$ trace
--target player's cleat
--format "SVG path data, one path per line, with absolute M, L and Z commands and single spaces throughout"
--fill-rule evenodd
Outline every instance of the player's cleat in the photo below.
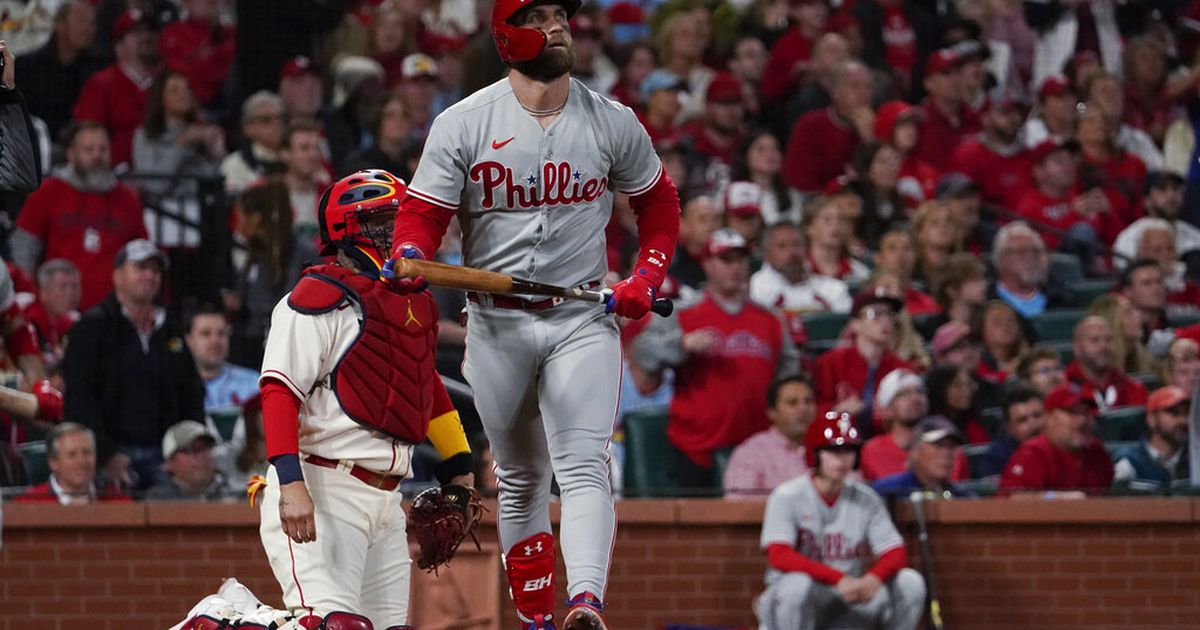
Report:
M 563 630 L 607 630 L 607 626 L 601 614 L 604 606 L 600 599 L 591 593 L 586 591 L 568 600 L 569 609 L 564 621 Z
M 522 630 L 557 630 L 557 627 L 553 624 L 552 615 L 535 615 L 532 621 L 528 621 L 522 618 Z

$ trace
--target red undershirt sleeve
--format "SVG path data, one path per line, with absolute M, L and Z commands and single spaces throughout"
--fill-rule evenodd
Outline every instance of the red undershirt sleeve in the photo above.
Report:
M 634 274 L 649 280 L 657 289 L 664 280 L 675 248 L 680 226 L 680 211 L 678 190 L 664 170 L 654 185 L 643 193 L 629 198 L 629 203 L 636 216 L 640 251 Z
M 403 247 L 415 247 L 424 259 L 431 260 L 436 253 L 452 218 L 456 215 L 454 210 L 423 200 L 406 193 L 401 202 L 400 210 L 396 214 L 392 241 L 393 245 L 392 255 L 396 256 Z
M 881 580 L 880 581 L 885 583 L 895 576 L 899 571 L 908 565 L 907 553 L 904 547 L 900 545 L 889 550 L 880 557 L 872 568 L 867 572 L 874 575 Z
M 769 565 L 780 571 L 805 573 L 820 582 L 831 585 L 836 585 L 845 574 L 840 571 L 801 554 L 786 544 L 780 543 L 773 543 L 768 546 L 767 552 Z
M 268 459 L 270 460 L 283 455 L 298 455 L 299 451 L 298 443 L 299 421 L 298 415 L 301 402 L 287 386 L 275 379 L 266 379 L 261 386 L 263 420 Z

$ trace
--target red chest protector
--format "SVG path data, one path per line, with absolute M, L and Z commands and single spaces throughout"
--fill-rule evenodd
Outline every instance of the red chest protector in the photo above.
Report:
M 331 387 L 343 411 L 355 422 L 411 444 L 419 444 L 425 440 L 433 407 L 436 378 L 435 359 L 438 312 L 436 304 L 428 292 L 400 295 L 392 291 L 383 283 L 339 266 L 330 264 L 311 267 L 306 270 L 288 299 L 289 306 L 297 312 L 314 315 L 331 311 L 348 302 L 359 307 L 359 332 L 354 342 L 337 363 L 330 377 Z

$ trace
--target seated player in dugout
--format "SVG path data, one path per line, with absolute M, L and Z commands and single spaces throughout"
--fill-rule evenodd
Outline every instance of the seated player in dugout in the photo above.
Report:
M 267 478 L 250 481 L 251 502 L 260 494 L 260 537 L 283 594 L 284 610 L 265 608 L 252 597 L 241 604 L 224 591 L 237 590 L 228 584 L 194 608 L 182 630 L 208 630 L 231 618 L 268 627 L 334 630 L 408 629 L 411 562 L 399 483 L 411 474 L 413 446 L 429 438 L 443 458 L 434 471 L 441 483 L 473 486 L 471 453 L 459 417 L 434 367 L 438 313 L 422 279 L 382 279 L 379 270 L 389 251 L 394 215 L 407 186 L 386 170 L 359 170 L 332 185 L 319 203 L 320 235 L 326 262 L 306 269 L 295 289 L 275 306 L 260 379 L 269 467 Z
M 754 604 L 761 630 L 807 630 L 830 627 L 884 627 L 894 630 L 914 630 L 922 617 L 926 592 L 923 576 L 909 567 L 903 539 L 897 531 L 880 496 L 867 485 L 850 479 L 863 440 L 849 413 L 828 412 L 810 425 L 805 437 L 805 456 L 812 472 L 778 486 L 767 500 L 760 545 L 768 557 L 767 588 Z

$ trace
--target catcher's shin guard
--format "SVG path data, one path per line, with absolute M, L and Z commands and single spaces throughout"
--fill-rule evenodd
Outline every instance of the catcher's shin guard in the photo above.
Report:
M 505 556 L 506 572 L 510 588 L 510 594 L 521 620 L 526 624 L 541 622 L 533 628 L 554 628 L 549 624 L 554 606 L 554 585 L 555 555 L 553 534 L 542 532 L 516 543 Z
M 373 625 L 369 619 L 364 616 L 346 612 L 333 612 L 325 616 L 318 630 L 374 630 Z
M 230 623 L 224 620 L 217 619 L 208 615 L 201 614 L 190 619 L 182 625 L 180 630 L 224 630 L 234 628 Z
M 600 599 L 590 592 L 584 592 L 568 600 L 569 609 L 564 619 L 563 630 L 608 630 L 601 614 L 604 606 Z

